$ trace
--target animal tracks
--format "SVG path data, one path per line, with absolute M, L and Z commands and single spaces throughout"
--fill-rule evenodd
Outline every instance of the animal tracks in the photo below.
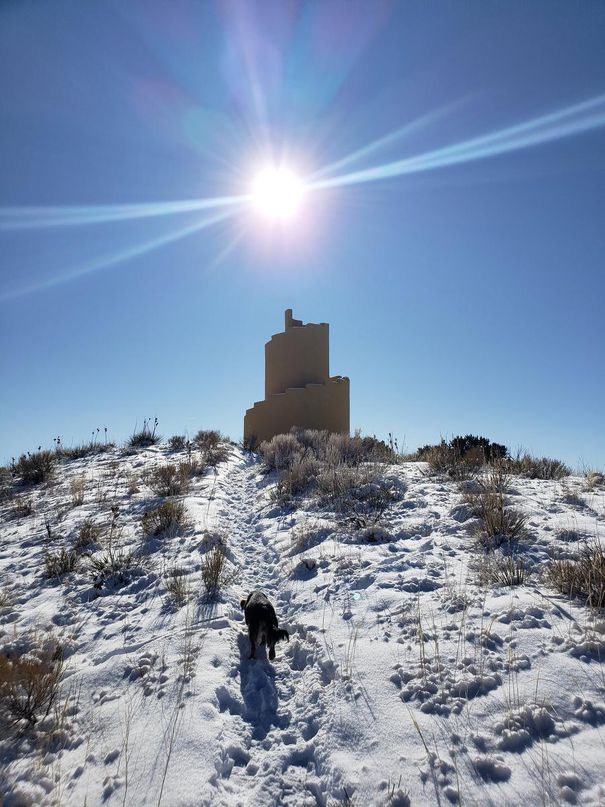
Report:
M 292 622 L 292 592 L 288 590 L 289 582 L 281 572 L 277 542 L 265 532 L 263 517 L 269 503 L 253 475 L 247 469 L 233 468 L 228 479 L 217 485 L 216 498 L 222 498 L 221 521 L 233 538 L 234 559 L 241 571 L 240 589 L 243 595 L 254 589 L 262 589 L 275 602 L 280 621 L 290 630 L 291 642 L 278 645 L 276 662 L 269 663 L 264 648 L 259 649 L 259 659 L 249 660 L 249 643 L 240 614 L 229 614 L 231 631 L 230 656 L 224 680 L 215 690 L 216 705 L 220 713 L 227 713 L 231 718 L 224 722 L 214 763 L 216 772 L 211 782 L 215 789 L 212 804 L 231 805 L 234 790 L 248 793 L 249 803 L 298 807 L 326 803 L 326 785 L 329 757 L 325 741 L 330 721 L 326 688 L 334 678 L 335 668 L 323 655 L 318 641 L 303 629 L 298 630 Z M 222 487 L 235 492 L 228 496 L 223 493 Z

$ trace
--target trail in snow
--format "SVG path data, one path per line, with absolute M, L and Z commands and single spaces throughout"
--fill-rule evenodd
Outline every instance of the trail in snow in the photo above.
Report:
M 291 619 L 291 586 L 284 576 L 277 541 L 281 522 L 265 518 L 270 505 L 258 462 L 251 460 L 245 465 L 233 464 L 221 481 L 216 494 L 215 525 L 225 533 L 236 565 L 241 571 L 239 585 L 243 596 L 253 589 L 261 589 L 274 602 L 280 623 L 291 632 L 290 644 L 279 643 L 275 663 L 268 662 L 265 649 L 261 649 L 256 660 L 249 660 L 249 642 L 241 614 L 234 620 L 226 679 L 215 691 L 220 710 L 231 715 L 221 733 L 215 761 L 216 773 L 211 782 L 217 792 L 209 797 L 209 803 L 221 805 L 245 804 L 308 806 L 326 804 L 330 766 L 327 745 L 330 705 L 324 688 L 333 678 L 332 666 L 323 662 L 319 640 Z

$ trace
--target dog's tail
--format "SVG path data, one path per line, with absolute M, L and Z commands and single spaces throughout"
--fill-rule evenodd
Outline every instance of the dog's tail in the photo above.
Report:
M 244 598 L 240 600 L 240 606 L 242 610 L 245 610 L 248 598 Z
M 275 631 L 275 641 L 280 641 L 285 640 L 289 642 L 289 634 L 286 630 L 282 629 L 279 629 Z

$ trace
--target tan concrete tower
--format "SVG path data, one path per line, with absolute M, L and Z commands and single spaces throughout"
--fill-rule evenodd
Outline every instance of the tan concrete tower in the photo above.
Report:
M 349 378 L 339 376 L 329 377 L 329 325 L 325 323 L 303 325 L 302 321 L 293 319 L 292 309 L 285 311 L 285 331 L 274 335 L 265 346 L 265 400 L 258 402 L 246 412 L 244 420 L 244 439 L 248 442 L 258 443 L 270 439 L 276 434 L 288 432 L 292 426 L 344 433 L 349 433 Z

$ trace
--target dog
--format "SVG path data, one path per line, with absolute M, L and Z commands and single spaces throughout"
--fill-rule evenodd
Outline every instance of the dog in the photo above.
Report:
M 248 628 L 250 643 L 250 659 L 256 659 L 256 645 L 265 644 L 268 648 L 268 654 L 271 661 L 275 660 L 275 643 L 284 639 L 289 642 L 289 635 L 287 631 L 278 627 L 278 621 L 273 606 L 267 597 L 261 592 L 257 590 L 250 593 L 247 598 L 241 600 L 240 605 L 245 614 L 245 621 Z

